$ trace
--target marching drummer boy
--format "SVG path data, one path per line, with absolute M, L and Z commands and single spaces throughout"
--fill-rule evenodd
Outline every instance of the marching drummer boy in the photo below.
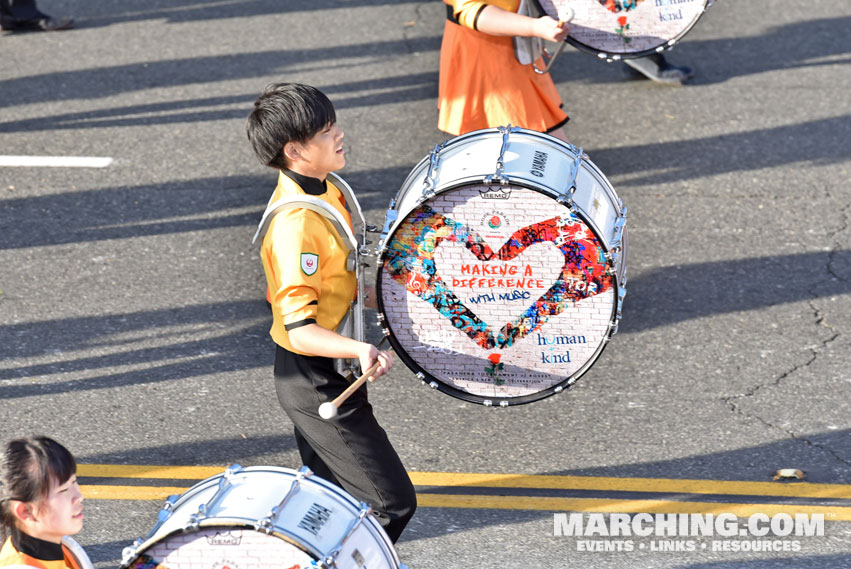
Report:
M 401 461 L 372 412 L 365 386 L 359 389 L 341 405 L 336 416 L 328 421 L 319 417 L 317 407 L 341 394 L 350 383 L 334 369 L 334 358 L 357 358 L 363 371 L 378 363 L 373 379 L 389 371 L 393 354 L 335 332 L 357 291 L 356 273 L 347 269 L 347 254 L 331 222 L 315 211 L 300 208 L 283 211 L 274 215 L 262 242 L 261 253 L 273 314 L 271 335 L 276 345 L 274 372 L 278 400 L 294 425 L 294 434 L 302 461 L 321 477 L 341 487 L 370 506 L 393 542 L 397 540 L 416 509 L 416 493 Z M 260 162 L 279 171 L 278 183 L 271 201 L 294 196 L 310 196 L 326 201 L 351 223 L 343 194 L 326 176 L 345 166 L 344 133 L 336 123 L 335 109 L 328 98 L 318 89 L 302 84 L 282 83 L 268 85 L 256 101 L 247 122 L 247 135 Z

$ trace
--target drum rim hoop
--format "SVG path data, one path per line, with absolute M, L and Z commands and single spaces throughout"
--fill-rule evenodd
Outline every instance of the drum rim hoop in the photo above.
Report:
M 456 398 L 472 403 L 498 407 L 503 405 L 512 406 L 534 402 L 568 389 L 593 366 L 609 343 L 617 322 L 618 300 L 620 291 L 625 288 L 621 285 L 613 254 L 607 261 L 614 273 L 612 292 L 613 296 L 612 311 L 607 330 L 593 353 L 576 372 L 557 383 L 539 391 L 525 395 L 513 397 L 484 396 L 473 394 L 452 386 L 437 378 L 412 358 L 396 338 L 391 326 L 384 306 L 382 290 L 382 275 L 384 271 L 384 254 L 379 256 L 376 268 L 376 281 L 377 311 L 384 319 L 378 324 L 386 330 L 385 334 L 396 353 L 411 371 L 422 373 L 429 382 L 435 382 L 438 390 Z M 587 220 L 584 213 L 577 209 L 576 212 L 584 223 L 589 227 L 605 252 L 609 254 L 611 250 L 600 237 L 599 231 L 594 223 Z M 462 182 L 454 184 L 457 180 L 436 192 L 434 197 L 450 190 L 472 185 L 467 178 Z M 388 233 L 385 243 L 389 242 L 412 210 L 398 218 L 396 223 Z M 519 179 L 508 184 L 543 193 L 539 188 L 531 186 L 532 182 L 525 184 L 526 180 Z M 551 191 L 555 191 L 547 186 L 540 185 Z
M 616 57 L 621 60 L 642 58 L 657 52 L 669 50 L 687 34 L 697 23 L 711 6 L 715 0 L 703 0 L 703 9 L 698 15 L 687 27 L 674 37 L 655 47 L 639 51 L 604 51 L 582 42 L 570 35 L 569 34 L 565 41 L 580 50 L 606 60 L 611 61 Z M 533 0 L 542 14 L 547 14 L 538 0 Z

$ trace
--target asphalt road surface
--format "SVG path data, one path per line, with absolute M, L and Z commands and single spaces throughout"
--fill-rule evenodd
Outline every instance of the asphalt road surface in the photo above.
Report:
M 628 292 L 618 335 L 573 389 L 539 402 L 506 409 L 484 408 L 426 388 L 401 364 L 369 389 L 376 413 L 417 484 L 421 506 L 396 548 L 411 569 L 453 567 L 746 568 L 851 567 L 851 350 L 851 142 L 851 7 L 845 0 L 738 2 L 718 0 L 668 58 L 695 67 L 696 78 L 683 88 L 624 78 L 619 67 L 567 47 L 552 74 L 571 117 L 567 136 L 599 165 L 629 209 Z M 375 0 L 154 0 L 149 2 L 40 0 L 42 10 L 78 19 L 73 32 L 0 35 L 0 156 L 10 165 L 20 156 L 111 158 L 105 167 L 0 166 L 0 416 L 3 438 L 42 432 L 63 441 L 80 460 L 87 521 L 78 538 L 98 567 L 117 567 L 122 548 L 152 529 L 163 497 L 223 469 L 226 464 L 300 466 L 289 422 L 275 401 L 262 268 L 251 239 L 276 177 L 253 158 L 243 124 L 257 94 L 271 81 L 299 81 L 319 86 L 334 100 L 346 138 L 348 166 L 340 173 L 358 191 L 370 222 L 381 226 L 388 203 L 414 165 L 447 136 L 435 128 L 439 49 L 445 14 L 442 3 Z M 825 514 L 824 535 L 649 536 L 564 535 L 564 514 L 602 512 L 638 515 L 643 513 L 732 514 L 742 523 L 753 514 Z M 777 469 L 800 469 L 807 481 L 772 481 Z M 768 551 L 733 551 L 767 539 L 781 543 Z M 370 316 L 370 338 L 379 336 Z

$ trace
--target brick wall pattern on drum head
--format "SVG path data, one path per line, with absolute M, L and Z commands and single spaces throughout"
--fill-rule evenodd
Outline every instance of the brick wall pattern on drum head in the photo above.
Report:
M 264 569 L 272 568 L 291 569 L 301 569 L 314 567 L 313 558 L 299 548 L 279 538 L 255 531 L 224 527 L 211 527 L 188 533 L 175 534 L 153 545 L 131 565 L 133 569 Z
M 386 321 L 393 335 L 410 358 L 442 383 L 477 396 L 498 398 L 523 397 L 552 387 L 581 370 L 609 335 L 616 298 L 615 278 L 602 246 L 584 219 L 549 197 L 532 189 L 510 186 L 495 194 L 488 186 L 475 185 L 445 191 L 408 214 L 387 243 L 381 274 L 381 292 Z
M 569 6 L 575 15 L 570 23 L 570 37 L 577 42 L 603 52 L 625 54 L 642 52 L 664 46 L 671 40 L 677 40 L 693 26 L 705 10 L 707 0 L 538 0 L 543 11 L 558 20 L 559 8 Z

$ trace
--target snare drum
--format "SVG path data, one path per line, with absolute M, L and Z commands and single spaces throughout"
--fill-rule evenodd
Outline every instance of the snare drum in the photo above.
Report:
M 626 209 L 606 178 L 581 150 L 545 134 L 517 128 L 503 127 L 472 132 L 440 145 L 411 171 L 389 208 L 379 250 L 378 283 L 379 323 L 402 361 L 430 386 L 467 401 L 501 406 L 530 402 L 564 390 L 591 367 L 618 326 L 626 283 Z
M 706 9 L 712 5 L 713 0 L 535 0 L 542 12 L 558 20 L 559 8 L 568 5 L 574 12 L 567 41 L 576 47 L 608 60 L 642 57 L 671 47 L 691 29 Z
M 338 487 L 313 475 L 306 466 L 299 471 L 275 467 L 241 467 L 234 465 L 221 474 L 198 483 L 181 496 L 171 496 L 158 516 L 158 522 L 149 535 L 124 550 L 121 568 L 150 569 L 157 567 L 172 569 L 299 569 L 311 567 L 350 569 L 406 569 L 399 561 L 392 544 L 366 504 L 361 504 Z

